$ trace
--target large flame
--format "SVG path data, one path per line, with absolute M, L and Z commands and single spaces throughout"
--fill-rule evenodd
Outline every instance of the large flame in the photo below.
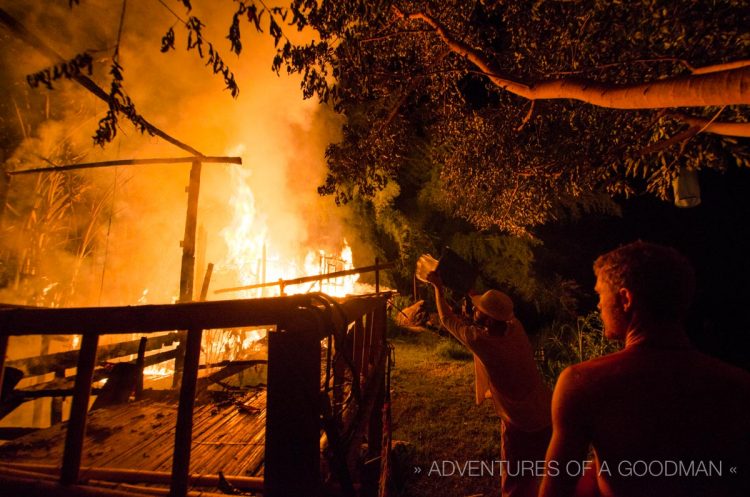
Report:
M 324 249 L 307 247 L 300 249 L 296 255 L 286 256 L 290 251 L 288 247 L 276 247 L 270 237 L 266 221 L 267 216 L 257 210 L 253 193 L 248 183 L 249 173 L 245 168 L 234 168 L 232 172 L 232 193 L 229 200 L 233 211 L 233 218 L 229 225 L 220 232 L 227 246 L 227 258 L 222 265 L 224 271 L 232 274 L 238 286 L 270 284 L 272 285 L 243 291 L 239 293 L 239 297 L 246 298 L 277 296 L 281 293 L 282 282 L 305 276 L 321 275 L 353 269 L 353 252 L 345 238 L 340 241 L 340 251 L 329 252 Z M 283 294 L 294 294 L 318 291 L 334 296 L 343 296 L 354 293 L 359 275 L 350 275 L 316 282 L 292 285 L 283 282 Z

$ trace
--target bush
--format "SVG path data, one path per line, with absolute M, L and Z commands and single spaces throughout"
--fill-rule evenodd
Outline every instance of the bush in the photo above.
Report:
M 559 375 L 566 367 L 616 351 L 621 348 L 621 343 L 604 337 L 602 323 L 598 312 L 593 312 L 585 316 L 579 316 L 574 323 L 566 323 L 554 322 L 547 328 L 542 331 L 539 339 L 538 360 L 543 374 L 549 385 L 554 386 Z

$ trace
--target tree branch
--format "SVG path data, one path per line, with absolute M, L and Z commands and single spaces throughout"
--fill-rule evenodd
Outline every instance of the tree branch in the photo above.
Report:
M 750 61 L 741 61 L 695 69 L 693 74 L 667 78 L 651 82 L 625 85 L 607 84 L 585 79 L 567 78 L 539 82 L 530 85 L 522 83 L 499 73 L 488 58 L 479 51 L 453 36 L 443 24 L 429 14 L 421 12 L 407 14 L 394 5 L 393 10 L 397 16 L 405 20 L 414 20 L 426 23 L 453 52 L 465 58 L 486 74 L 489 79 L 498 87 L 528 100 L 553 99 L 574 99 L 600 107 L 622 109 L 646 109 L 676 107 L 697 107 L 750 104 Z
M 750 123 L 726 122 L 717 122 L 706 118 L 690 116 L 682 113 L 675 112 L 667 114 L 668 116 L 685 123 L 692 127 L 696 127 L 700 129 L 704 132 L 727 136 L 744 137 L 750 137 Z

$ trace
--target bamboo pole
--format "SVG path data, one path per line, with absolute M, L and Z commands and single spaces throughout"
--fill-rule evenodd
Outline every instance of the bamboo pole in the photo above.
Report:
M 81 477 L 90 480 L 105 480 L 114 482 L 133 483 L 166 484 L 170 483 L 172 476 L 170 472 L 115 468 L 95 467 L 80 467 Z M 8 468 L 22 471 L 33 472 L 54 476 L 58 475 L 60 471 L 60 466 L 47 464 L 31 463 L 1 462 L 0 471 Z M 262 489 L 263 477 L 252 477 L 225 475 L 226 481 L 242 490 L 258 491 Z M 210 474 L 191 473 L 189 477 L 189 484 L 193 486 L 216 487 L 220 481 L 218 475 Z
M 215 294 L 245 290 L 261 288 L 278 285 L 288 286 L 292 285 L 324 280 L 370 272 L 380 269 L 388 269 L 394 267 L 394 263 L 385 263 L 379 265 L 369 266 L 334 272 L 325 274 L 308 276 L 286 280 L 280 280 L 276 282 L 263 283 L 243 286 L 220 289 L 214 291 Z
M 70 485 L 64 486 L 59 483 L 47 480 L 37 475 L 28 476 L 22 475 L 13 475 L 12 471 L 6 471 L 0 472 L 0 487 L 4 496 L 43 497 L 150 497 L 149 494 L 137 493 L 133 491 L 124 491 L 86 485 Z
M 160 165 L 186 163 L 191 163 L 195 161 L 195 157 L 183 157 L 179 158 L 164 158 L 142 159 L 129 159 L 102 161 L 98 162 L 84 163 L 18 170 L 6 173 L 11 176 L 35 173 L 57 172 L 73 170 L 130 165 Z M 242 157 L 234 157 L 208 156 L 206 157 L 201 157 L 201 163 L 242 164 Z
M 77 482 L 79 473 L 86 423 L 86 417 L 88 409 L 98 341 L 98 334 L 83 336 L 80 352 L 74 389 L 73 401 L 67 428 L 60 481 L 64 485 L 70 485 Z

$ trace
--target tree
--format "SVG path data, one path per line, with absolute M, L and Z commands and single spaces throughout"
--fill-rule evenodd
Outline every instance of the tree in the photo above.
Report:
M 305 93 L 334 98 L 338 109 L 349 117 L 342 142 L 329 148 L 330 175 L 321 192 L 335 194 L 340 201 L 373 193 L 398 176 L 409 160 L 415 139 L 428 139 L 445 207 L 482 228 L 496 226 L 520 234 L 528 227 L 548 220 L 561 200 L 596 198 L 595 192 L 627 196 L 646 190 L 666 199 L 680 170 L 748 165 L 747 141 L 726 136 L 747 136 L 750 70 L 746 59 L 750 43 L 747 2 L 534 2 L 349 2 L 323 2 L 307 16 L 321 40 L 298 51 L 287 50 L 292 69 L 303 72 Z

